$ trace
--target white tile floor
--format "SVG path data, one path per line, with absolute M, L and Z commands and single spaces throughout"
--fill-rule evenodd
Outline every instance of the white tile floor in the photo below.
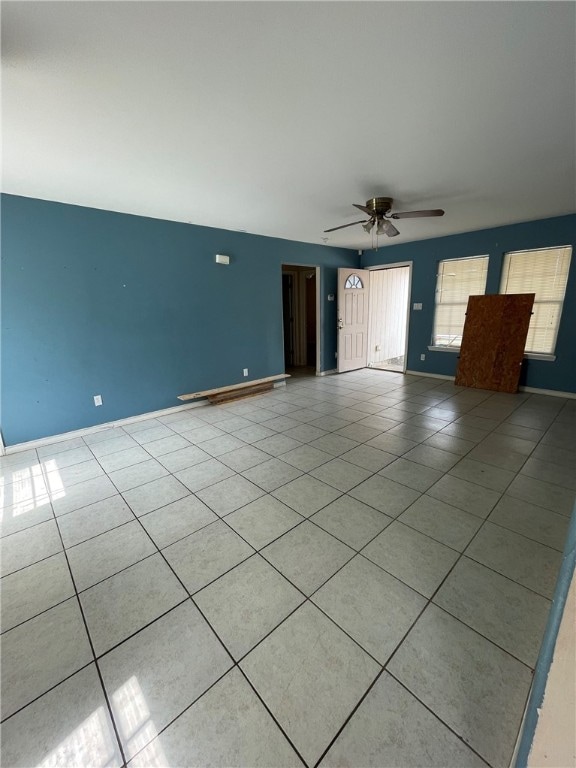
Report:
M 6 766 L 279 766 L 507 766 L 511 759 L 549 607 L 575 491 L 576 401 L 525 394 L 507 395 L 459 388 L 436 379 L 365 370 L 328 378 L 295 378 L 285 389 L 232 404 L 191 409 L 2 458 L 2 764 Z

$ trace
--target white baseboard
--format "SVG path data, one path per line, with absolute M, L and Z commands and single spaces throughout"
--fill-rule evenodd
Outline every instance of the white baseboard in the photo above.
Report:
M 539 394 L 541 395 L 558 397 L 570 399 L 576 399 L 576 393 L 530 387 L 519 386 L 519 391 L 532 394 Z M 409 374 L 454 381 L 454 376 L 419 372 L 417 371 L 408 370 L 404 373 Z
M 119 427 L 169 414 L 201 407 L 207 404 L 207 400 L 203 398 L 194 402 L 142 414 L 73 431 L 13 445 L 5 448 L 0 432 L 0 456 L 40 447 L 91 434 L 110 428 Z M 286 380 L 274 382 L 273 388 L 277 388 L 286 387 Z
M 434 378 L 443 380 L 447 380 L 454 381 L 454 376 L 439 374 L 428 373 L 420 371 L 406 370 L 404 374 L 410 375 L 414 375 L 427 378 Z
M 192 403 L 168 408 L 142 414 L 115 421 L 105 423 L 85 428 L 34 440 L 5 447 L 5 454 L 10 454 L 25 450 L 29 450 L 75 438 L 96 433 L 105 429 L 119 427 L 173 413 L 192 409 L 206 405 L 206 400 L 202 400 Z
M 118 427 L 181 411 L 189 410 L 206 405 L 206 400 L 200 400 L 193 403 L 150 412 L 119 420 L 105 423 L 86 428 L 9 446 L 5 446 L 0 431 L 0 456 L 13 454 L 21 451 L 33 449 L 94 433 L 110 428 Z M 520 391 L 532 394 L 537 394 L 572 399 L 576 399 L 576 393 L 526 387 L 519 387 Z M 445 380 L 454 380 L 453 376 L 439 374 L 425 373 L 419 371 L 405 370 L 406 374 Z M 338 370 L 334 369 L 329 371 L 317 372 L 315 376 L 326 376 L 336 374 Z M 274 388 L 286 387 L 286 381 L 281 381 L 274 384 Z
M 551 396 L 566 398 L 571 399 L 576 399 L 576 393 L 553 390 L 535 388 L 531 387 L 526 387 L 520 386 L 519 389 L 522 392 Z

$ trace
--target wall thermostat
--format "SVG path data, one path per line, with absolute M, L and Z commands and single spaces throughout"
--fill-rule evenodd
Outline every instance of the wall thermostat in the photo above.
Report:
M 216 263 L 221 264 L 228 265 L 230 262 L 230 258 L 228 255 L 216 254 L 215 259 Z

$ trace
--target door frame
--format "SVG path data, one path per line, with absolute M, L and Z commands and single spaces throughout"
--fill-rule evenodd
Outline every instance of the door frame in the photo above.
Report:
M 402 373 L 406 373 L 407 368 L 408 356 L 410 321 L 412 302 L 412 285 L 413 263 L 412 261 L 389 263 L 364 267 L 364 269 L 371 271 L 378 271 L 403 267 L 409 267 L 408 294 L 408 299 L 406 313 L 406 336 L 404 354 L 404 365 Z
M 323 319 L 320 312 L 321 308 L 321 287 L 320 283 L 321 277 L 321 268 L 317 265 L 282 261 L 280 271 L 282 276 L 284 266 L 289 269 L 292 267 L 297 267 L 315 271 L 316 305 L 316 357 L 315 374 L 320 376 L 321 370 L 322 351 L 321 346 Z M 283 308 L 281 305 L 282 328 L 284 327 Z M 301 339 L 295 339 L 295 345 L 301 345 Z M 301 289 L 299 284 L 298 289 L 298 296 L 300 300 Z M 299 277 L 304 273 L 295 272 Z M 284 339 L 284 333 L 282 333 L 282 339 Z

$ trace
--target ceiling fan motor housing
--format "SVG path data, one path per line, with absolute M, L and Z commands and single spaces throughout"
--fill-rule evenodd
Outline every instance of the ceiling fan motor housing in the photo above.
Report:
M 377 197 L 366 201 L 366 208 L 369 208 L 373 212 L 376 217 L 384 216 L 389 212 L 392 206 L 393 202 L 393 198 L 387 197 Z

